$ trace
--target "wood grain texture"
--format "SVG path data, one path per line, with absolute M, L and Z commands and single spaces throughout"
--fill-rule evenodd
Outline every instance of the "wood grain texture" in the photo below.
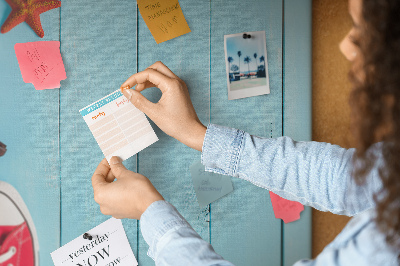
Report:
M 50 253 L 59 247 L 60 237 L 60 195 L 59 172 L 59 140 L 58 136 L 59 128 L 59 89 L 37 91 L 31 83 L 24 83 L 14 50 L 14 44 L 38 41 L 59 41 L 60 20 L 59 9 L 54 9 L 40 15 L 45 33 L 44 38 L 40 38 L 26 23 L 22 23 L 7 33 L 0 36 L 0 141 L 7 145 L 7 153 L 0 158 L 0 180 L 8 183 L 15 187 L 23 199 L 28 208 L 36 228 L 39 245 L 39 265 L 52 265 Z M 5 1 L 0 1 L 0 25 L 12 10 Z M 0 216 L 8 214 L 0 213 Z
M 313 52 L 313 78 L 313 90 L 312 103 L 313 107 L 312 132 L 314 141 L 328 142 L 339 145 L 346 148 L 350 148 L 352 144 L 349 127 L 350 123 L 350 108 L 348 102 L 351 86 L 347 76 L 350 66 L 350 64 L 340 52 L 339 47 L 339 43 L 351 28 L 351 20 L 348 14 L 347 1 L 345 0 L 332 1 L 328 0 L 313 1 L 313 26 L 312 24 L 313 36 L 312 46 Z M 349 221 L 349 217 L 318 211 L 314 209 L 312 221 L 313 226 L 312 235 L 312 254 L 314 258 L 322 251 L 324 247 L 332 241 Z
M 252 134 L 264 137 L 277 137 L 282 135 L 282 1 L 262 1 L 254 0 L 248 1 L 236 0 L 227 5 L 225 1 L 211 1 L 211 123 L 217 124 L 240 129 Z M 268 191 L 257 187 L 249 182 L 236 178 L 232 178 L 234 191 L 221 199 L 211 204 L 211 242 L 215 250 L 228 260 L 237 265 L 263 265 L 267 262 L 271 265 L 279 265 L 281 260 L 281 221 L 274 217 Z M 261 31 L 266 30 L 267 55 L 271 94 L 228 101 L 227 96 L 226 70 L 224 55 L 224 35 L 250 31 Z M 234 62 L 238 62 L 238 58 L 234 56 Z
M 143 70 L 159 60 L 169 67 L 174 73 L 186 82 L 194 107 L 200 120 L 206 125 L 209 121 L 209 24 L 209 1 L 202 1 L 192 0 L 188 1 L 180 1 L 180 5 L 190 28 L 192 32 L 159 44 L 156 43 L 140 13 L 138 19 L 138 72 Z M 151 121 L 159 141 L 139 153 L 138 160 L 138 172 L 148 177 L 153 184 L 166 200 L 175 206 L 182 215 L 205 241 L 210 241 L 209 224 L 209 207 L 199 208 L 189 170 L 189 166 L 200 159 L 200 153 L 189 148 L 163 132 Z M 139 248 L 138 261 L 140 265 L 154 265 L 153 260 L 147 256 L 148 246 L 140 232 L 138 241 Z M 157 102 L 161 96 L 160 90 L 155 88 L 145 89 L 143 93 L 150 101 Z
M 97 166 L 104 157 L 97 143 L 78 110 L 98 100 L 119 88 L 126 78 L 136 71 L 136 3 L 128 0 L 116 1 L 111 5 L 108 1 L 78 1 L 73 0 L 63 2 L 61 10 L 61 50 L 68 78 L 64 82 L 60 91 L 60 120 L 61 204 L 61 246 L 111 217 L 101 214 L 98 204 L 94 201 L 91 177 Z M 137 222 L 133 220 L 124 220 L 123 224 L 133 252 L 137 256 Z M 125 166 L 132 171 L 136 171 L 136 157 L 134 156 L 124 162 Z M 129 14 L 132 18 L 128 19 L 120 14 Z
M 312 137 L 311 115 L 312 87 L 311 75 L 312 63 L 311 52 L 312 26 L 312 0 L 286 0 L 284 3 L 284 63 L 283 103 L 284 107 L 283 112 L 283 135 L 288 136 L 297 141 L 310 141 Z M 282 222 L 283 248 L 282 265 L 287 266 L 292 265 L 300 259 L 311 257 L 311 230 L 312 208 L 306 206 L 304 211 L 302 212 L 299 220 L 286 224 Z

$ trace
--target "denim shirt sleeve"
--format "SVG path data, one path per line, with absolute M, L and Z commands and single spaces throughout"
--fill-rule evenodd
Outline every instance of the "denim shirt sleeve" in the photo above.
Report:
M 202 163 L 206 166 L 206 170 L 247 180 L 255 185 L 269 190 L 286 199 L 296 201 L 323 211 L 329 211 L 333 213 L 351 216 L 374 207 L 373 195 L 382 186 L 376 168 L 372 171 L 364 185 L 359 187 L 351 176 L 352 160 L 355 149 L 346 149 L 326 143 L 312 142 L 297 142 L 288 137 L 270 138 L 260 138 L 238 130 L 210 124 L 207 129 L 202 150 Z
M 174 206 L 165 201 L 156 201 L 150 205 L 142 215 L 140 219 L 140 225 L 142 234 L 149 247 L 147 255 L 153 259 L 157 265 L 223 265 L 231 266 L 234 265 L 225 260 L 215 252 L 210 244 L 202 239 L 179 213 Z

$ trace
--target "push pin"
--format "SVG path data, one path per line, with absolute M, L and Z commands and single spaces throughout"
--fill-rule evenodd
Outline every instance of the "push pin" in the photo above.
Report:
M 93 236 L 88 233 L 84 233 L 83 236 L 84 239 L 92 240 L 93 238 Z
M 244 40 L 245 39 L 249 38 L 250 40 L 251 36 L 252 35 L 244 33 L 243 36 Z

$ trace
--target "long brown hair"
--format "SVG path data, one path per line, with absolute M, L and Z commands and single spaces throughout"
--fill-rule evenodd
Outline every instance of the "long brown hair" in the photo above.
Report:
M 363 59 L 359 68 L 363 73 L 363 79 L 357 78 L 357 65 L 350 74 L 354 89 L 352 93 L 350 101 L 352 108 L 354 120 L 354 129 L 357 142 L 357 150 L 355 159 L 358 163 L 355 167 L 354 176 L 358 183 L 362 183 L 376 162 L 376 156 L 368 151 L 372 144 L 382 140 L 382 157 L 385 165 L 379 169 L 379 174 L 382 181 L 383 187 L 374 197 L 377 212 L 376 221 L 381 232 L 385 234 L 387 243 L 395 249 L 400 250 L 400 18 L 400 0 L 362 0 L 362 17 L 361 34 L 355 42 L 359 47 Z

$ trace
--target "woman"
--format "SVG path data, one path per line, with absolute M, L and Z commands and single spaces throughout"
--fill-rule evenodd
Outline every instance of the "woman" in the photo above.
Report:
M 242 131 L 214 125 L 204 127 L 199 120 L 191 103 L 185 83 L 160 62 L 130 77 L 122 86 L 124 95 L 150 118 L 166 133 L 190 147 L 202 152 L 202 162 L 208 170 L 245 179 L 290 200 L 295 200 L 318 209 L 351 216 L 356 215 L 334 241 L 314 260 L 301 260 L 295 265 L 398 265 L 400 245 L 400 121 L 400 19 L 400 0 L 349 0 L 349 11 L 354 23 L 352 28 L 340 45 L 341 52 L 352 64 L 351 78 L 354 88 L 351 99 L 357 148 L 347 150 L 327 143 L 305 142 L 296 142 L 286 137 L 275 139 L 264 139 L 252 136 Z M 140 219 L 142 233 L 149 246 L 149 256 L 156 260 L 156 265 L 232 265 L 214 252 L 210 244 L 201 239 L 174 207 L 165 201 L 145 176 L 128 171 L 117 157 L 112 157 L 110 165 L 104 160 L 100 163 L 92 178 L 95 199 L 104 214 L 120 218 Z M 161 89 L 163 95 L 158 103 L 151 103 L 139 93 L 143 90 L 155 86 Z M 136 90 L 129 89 L 136 85 Z

